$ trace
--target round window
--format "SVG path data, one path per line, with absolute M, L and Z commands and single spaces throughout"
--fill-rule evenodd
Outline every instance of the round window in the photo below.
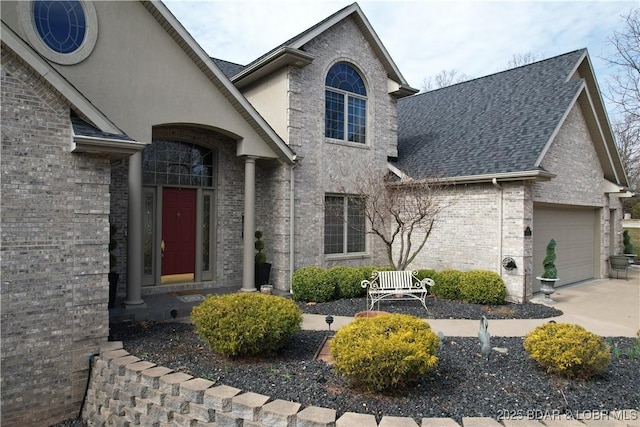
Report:
M 89 56 L 96 44 L 98 31 L 98 23 L 95 7 L 92 1 L 74 0 L 35 0 L 30 2 L 26 1 L 18 2 L 19 13 L 21 25 L 32 47 L 47 59 L 62 65 L 69 65 L 79 63 Z
M 40 37 L 49 48 L 56 52 L 63 54 L 68 54 L 76 51 L 81 47 L 85 38 L 86 30 L 86 19 L 84 10 L 82 4 L 76 0 L 50 1 L 37 0 L 33 2 L 33 14 L 35 27 Z

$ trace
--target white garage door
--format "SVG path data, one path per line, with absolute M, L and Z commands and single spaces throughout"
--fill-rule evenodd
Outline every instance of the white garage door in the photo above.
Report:
M 544 206 L 534 206 L 533 225 L 533 268 L 534 278 L 540 276 L 543 271 L 542 264 L 546 251 L 546 247 L 550 239 L 556 239 L 556 264 L 559 280 L 555 286 L 559 286 L 594 278 L 596 269 L 597 252 L 599 248 L 599 221 L 597 221 L 597 210 L 591 209 L 555 208 Z M 539 280 L 534 280 L 534 292 L 539 291 L 540 285 Z

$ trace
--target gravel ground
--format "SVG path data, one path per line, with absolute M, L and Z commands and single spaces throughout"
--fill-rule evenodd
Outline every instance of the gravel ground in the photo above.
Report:
M 545 415 L 569 414 L 575 417 L 589 418 L 594 411 L 640 408 L 640 358 L 612 357 L 611 365 L 605 373 L 586 382 L 567 380 L 544 373 L 522 348 L 522 338 L 491 337 L 491 346 L 507 348 L 507 354 L 493 352 L 489 361 L 481 359 L 479 340 L 475 338 L 445 337 L 440 350 L 437 368 L 417 381 L 414 387 L 393 393 L 375 394 L 352 388 L 346 379 L 337 376 L 330 365 L 314 358 L 330 331 L 302 331 L 295 333 L 280 353 L 256 358 L 227 359 L 210 351 L 194 332 L 193 325 L 182 323 L 147 322 L 135 324 L 112 325 L 112 339 L 123 341 L 125 350 L 143 359 L 204 379 L 281 399 L 296 401 L 305 407 L 313 405 L 337 409 L 337 416 L 349 411 L 376 415 L 378 423 L 383 415 L 410 417 L 419 423 L 423 417 L 451 417 L 460 423 L 463 416 L 485 416 L 498 419 L 513 417 L 539 418 Z M 467 304 L 430 300 L 431 318 L 479 318 L 483 313 L 490 319 L 510 317 L 529 318 L 547 318 L 559 314 L 556 310 L 533 304 L 482 308 Z M 311 306 L 300 304 L 303 311 L 321 314 L 352 315 L 366 307 L 363 300 L 354 299 Z M 404 302 L 380 306 L 382 310 L 415 314 L 426 317 L 422 305 Z M 622 351 L 635 345 L 634 338 L 607 338 Z M 69 421 L 58 426 L 75 427 L 83 425 Z
M 471 304 L 435 298 L 427 298 L 428 314 L 419 301 L 415 300 L 396 301 L 390 300 L 381 302 L 374 307 L 375 310 L 382 310 L 395 313 L 409 314 L 423 318 L 442 319 L 480 319 L 483 314 L 489 319 L 538 319 L 559 316 L 563 314 L 560 310 L 540 304 L 527 303 L 523 304 L 485 305 Z M 309 303 L 297 302 L 298 306 L 306 313 L 339 316 L 353 316 L 358 312 L 367 310 L 366 297 L 346 299 L 324 303 Z

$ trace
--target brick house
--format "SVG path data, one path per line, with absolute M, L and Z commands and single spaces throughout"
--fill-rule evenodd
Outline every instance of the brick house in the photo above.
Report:
M 357 4 L 350 5 L 245 66 L 210 58 L 161 2 L 47 2 L 16 1 L 2 3 L 2 424 L 15 425 L 47 425 L 75 416 L 81 404 L 88 373 L 88 357 L 108 336 L 108 288 L 110 225 L 117 226 L 119 293 L 126 306 L 144 305 L 144 294 L 187 288 L 224 287 L 254 291 L 254 230 L 263 230 L 273 286 L 287 292 L 294 269 L 308 265 L 384 265 L 384 248 L 362 230 L 355 232 L 346 223 L 364 224 L 363 216 L 351 194 L 355 161 L 420 177 L 403 159 L 425 155 L 422 149 L 412 155 L 405 151 L 402 113 L 422 97 L 405 80 Z M 461 224 L 473 220 L 488 256 L 465 264 L 447 265 L 455 251 L 446 232 L 456 224 L 443 223 L 429 245 L 442 247 L 436 258 L 423 258 L 420 267 L 489 268 L 506 274 L 513 299 L 524 300 L 532 291 L 526 281 L 536 257 L 537 213 L 555 205 L 589 207 L 594 224 L 594 277 L 602 277 L 610 242 L 619 226 L 620 202 L 608 195 L 626 184 L 587 57 L 575 59 L 575 99 L 564 107 L 535 177 L 495 175 L 496 180 L 472 181 L 456 175 L 456 184 L 475 211 L 457 210 Z M 566 144 L 575 144 L 576 135 L 589 160 L 584 168 L 576 161 L 567 176 L 555 164 L 574 161 L 577 156 L 566 158 Z M 505 273 L 498 264 L 505 255 L 513 257 L 520 270 Z M 586 187 L 585 193 L 573 194 L 568 180 Z M 528 227 L 535 230 L 533 248 L 522 233 Z M 65 33 L 46 31 L 55 25 L 64 27 Z M 47 20 L 53 14 L 65 18 L 54 24 Z
M 541 285 L 535 277 L 540 276 L 547 243 L 553 238 L 557 243 L 558 286 L 608 276 L 608 255 L 620 247 L 622 210 L 620 198 L 630 195 L 625 190 L 627 179 L 620 161 L 587 51 L 583 49 L 517 68 L 404 99 L 399 102 L 399 156 L 394 165 L 400 176 L 422 179 L 434 176 L 445 176 L 458 201 L 444 211 L 429 241 L 429 247 L 416 258 L 414 265 L 440 269 L 490 269 L 502 275 L 507 285 L 509 299 L 520 302 L 529 300 Z M 513 259 L 515 266 L 504 267 Z

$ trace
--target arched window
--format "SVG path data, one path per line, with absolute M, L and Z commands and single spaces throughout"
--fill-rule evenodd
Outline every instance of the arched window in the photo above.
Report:
M 209 187 L 213 186 L 213 151 L 194 144 L 173 141 L 157 140 L 143 150 L 143 181 L 145 185 L 164 185 Z
M 325 94 L 325 137 L 359 143 L 366 143 L 366 90 L 363 79 L 353 67 L 345 63 L 337 63 L 328 71 L 325 82 L 326 87 Z

